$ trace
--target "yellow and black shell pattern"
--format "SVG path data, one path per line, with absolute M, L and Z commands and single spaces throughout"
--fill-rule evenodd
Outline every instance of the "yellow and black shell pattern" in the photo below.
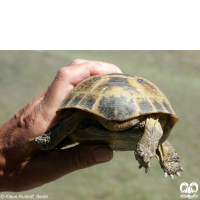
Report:
M 74 89 L 67 97 L 62 105 L 57 112 L 58 116 L 61 110 L 71 108 L 81 109 L 85 111 L 90 112 L 108 120 L 115 120 L 122 121 L 137 117 L 143 115 L 154 113 L 165 113 L 170 115 L 171 117 L 172 124 L 175 124 L 178 120 L 177 116 L 173 110 L 169 101 L 164 94 L 160 91 L 156 85 L 145 79 L 140 77 L 132 76 L 125 74 L 109 74 L 103 75 L 92 76 L 86 79 L 77 85 Z

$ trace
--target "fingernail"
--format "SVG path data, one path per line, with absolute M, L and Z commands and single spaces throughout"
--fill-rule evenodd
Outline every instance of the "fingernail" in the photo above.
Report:
M 103 147 L 99 147 L 93 150 L 93 155 L 96 161 L 108 161 L 112 159 L 113 155 L 112 151 L 111 151 L 107 148 Z

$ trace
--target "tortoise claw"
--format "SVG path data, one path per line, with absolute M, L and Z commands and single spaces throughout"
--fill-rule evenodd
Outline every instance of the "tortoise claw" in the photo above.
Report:
M 174 179 L 174 175 L 170 174 L 172 175 L 170 175 L 171 179 Z
M 181 176 L 179 172 L 176 172 L 176 176 L 180 178 Z
M 184 171 L 183 167 L 180 167 L 180 171 L 184 172 Z
M 168 175 L 166 171 L 165 174 L 166 179 Z
M 150 162 L 148 164 L 149 172 L 151 168 Z
M 148 165 L 145 169 L 146 174 L 149 170 L 150 172 L 151 167 L 149 162 Z
M 141 169 L 142 167 L 141 163 L 138 168 Z

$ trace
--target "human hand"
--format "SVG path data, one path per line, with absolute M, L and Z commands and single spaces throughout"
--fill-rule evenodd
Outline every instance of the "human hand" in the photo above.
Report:
M 55 180 L 71 172 L 105 162 L 106 162 L 112 159 L 113 153 L 110 147 L 106 145 L 89 145 L 83 144 L 68 149 L 60 150 L 53 149 L 53 150 L 46 152 L 40 150 L 34 142 L 29 140 L 43 134 L 58 122 L 58 117 L 54 114 L 67 96 L 79 82 L 93 75 L 113 73 L 121 73 L 120 69 L 114 65 L 101 62 L 76 59 L 68 67 L 64 67 L 60 69 L 51 85 L 43 92 L 18 112 L 8 121 L 0 127 L 0 191 L 19 191 L 28 190 L 42 185 Z

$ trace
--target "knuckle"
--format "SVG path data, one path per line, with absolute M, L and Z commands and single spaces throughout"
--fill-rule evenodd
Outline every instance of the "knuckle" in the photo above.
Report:
M 77 59 L 79 58 L 75 59 L 69 64 L 69 66 L 74 65 L 80 64 L 82 61 L 82 59 Z
M 68 67 L 63 67 L 57 72 L 56 79 L 61 79 L 67 76 L 69 76 L 70 72 L 70 68 Z
M 21 122 L 19 122 L 21 126 L 28 128 L 31 128 L 35 123 L 35 116 L 31 114 L 30 114 L 26 116 L 21 116 L 20 121 Z
M 19 122 L 20 126 L 24 127 L 28 129 L 33 127 L 36 123 L 36 122 L 38 119 L 38 109 L 34 109 L 30 112 L 26 112 L 19 118 Z

